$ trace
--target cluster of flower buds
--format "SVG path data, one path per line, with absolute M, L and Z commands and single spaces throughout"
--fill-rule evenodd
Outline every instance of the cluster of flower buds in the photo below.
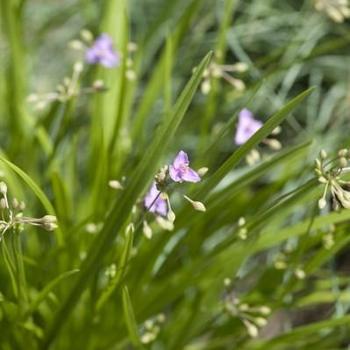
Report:
M 0 230 L 1 234 L 0 239 L 9 229 L 14 228 L 21 228 L 23 225 L 28 224 L 34 226 L 38 226 L 48 231 L 51 231 L 57 228 L 57 220 L 55 216 L 51 215 L 46 215 L 40 218 L 35 218 L 23 216 L 23 211 L 25 208 L 24 202 L 20 202 L 14 197 L 10 203 L 7 193 L 7 185 L 2 180 L 0 183 L 0 211 L 1 215 L 0 226 Z
M 203 72 L 203 81 L 201 85 L 201 92 L 206 95 L 210 92 L 211 88 L 211 83 L 212 79 L 218 78 L 222 78 L 227 82 L 235 89 L 239 91 L 243 91 L 245 89 L 245 85 L 243 81 L 231 75 L 233 73 L 241 73 L 246 72 L 248 68 L 247 64 L 240 62 L 230 65 L 223 65 L 212 62 L 207 69 Z
M 285 270 L 293 265 L 288 262 L 288 257 L 287 252 L 280 252 L 275 256 L 274 261 L 274 267 L 278 270 Z M 305 279 L 306 275 L 306 274 L 302 266 L 303 265 L 299 265 L 295 267 L 294 266 L 292 271 L 294 275 L 296 278 L 301 280 Z
M 246 221 L 244 217 L 240 217 L 238 221 L 238 237 L 243 240 L 246 240 L 247 238 L 248 231 L 246 225 Z
M 344 20 L 350 17 L 350 9 L 349 5 L 348 0 L 315 0 L 314 3 L 315 9 L 318 11 L 323 12 L 329 16 L 333 21 L 339 23 L 344 22 Z
M 267 306 L 252 306 L 247 303 L 243 302 L 238 298 L 231 292 L 226 294 L 224 301 L 224 310 L 232 317 L 239 318 L 247 330 L 248 334 L 253 338 L 257 337 L 259 333 L 259 329 L 263 327 L 267 324 L 267 319 L 266 317 L 270 315 L 271 309 Z M 230 279 L 225 279 L 224 283 L 227 288 L 231 283 Z
M 335 225 L 331 224 L 327 232 L 322 236 L 323 245 L 325 249 L 329 250 L 330 249 L 334 246 L 335 242 Z
M 143 201 L 144 207 L 147 211 L 153 213 L 156 217 L 157 224 L 164 229 L 170 231 L 174 229 L 175 214 L 172 209 L 168 193 L 166 192 L 170 185 L 175 182 L 176 183 L 188 182 L 195 183 L 201 181 L 201 176 L 204 176 L 208 169 L 206 168 L 202 168 L 197 171 L 193 170 L 189 165 L 190 164 L 188 156 L 184 151 L 180 151 L 175 158 L 172 164 L 162 167 L 156 175 L 154 181 L 151 186 Z M 206 212 L 206 208 L 203 203 L 192 199 L 186 195 L 184 197 L 196 211 Z M 143 222 L 143 233 L 149 240 L 152 236 L 152 229 L 145 219 Z
M 91 86 L 82 88 L 80 85 L 80 80 L 81 76 L 84 66 L 82 62 L 76 62 L 73 66 L 73 72 L 71 77 L 65 77 L 62 82 L 63 83 L 58 84 L 55 91 L 41 94 L 36 93 L 32 94 L 27 97 L 27 101 L 34 104 L 35 108 L 39 110 L 44 109 L 46 106 L 54 101 L 65 102 L 69 100 L 74 97 L 85 94 L 91 94 L 106 91 L 106 88 L 102 80 L 96 80 Z
M 323 150 L 321 151 L 319 156 L 315 161 L 315 171 L 318 177 L 318 180 L 324 187 L 323 193 L 318 202 L 319 208 L 322 209 L 326 207 L 327 203 L 327 195 L 329 191 L 332 199 L 333 209 L 336 210 L 343 208 L 350 208 L 350 181 L 345 180 L 345 176 L 349 173 L 350 169 L 348 165 L 350 158 L 350 151 L 347 149 L 340 149 L 335 159 L 329 159 L 327 153 Z
M 161 325 L 164 324 L 165 320 L 166 320 L 165 316 L 163 313 L 159 314 L 155 317 L 151 319 L 146 320 L 143 325 L 142 329 L 141 342 L 144 344 L 149 344 L 153 342 L 157 337 L 161 329 Z

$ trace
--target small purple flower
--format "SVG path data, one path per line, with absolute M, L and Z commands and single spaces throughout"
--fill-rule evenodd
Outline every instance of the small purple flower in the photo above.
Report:
M 166 200 L 161 197 L 160 192 L 157 188 L 155 182 L 153 182 L 151 187 L 149 191 L 146 195 L 144 199 L 144 205 L 146 209 L 150 212 L 161 215 L 162 216 L 166 216 L 168 212 L 168 205 Z
M 169 166 L 169 174 L 172 180 L 176 182 L 199 182 L 201 179 L 197 172 L 190 168 L 189 165 L 189 161 L 188 156 L 185 152 L 181 150 L 177 155 L 174 160 L 172 164 L 172 165 Z
M 86 61 L 90 64 L 100 64 L 108 68 L 114 67 L 118 65 L 120 60 L 118 53 L 114 50 L 112 38 L 107 34 L 103 33 L 97 38 L 91 47 L 87 49 L 85 57 Z
M 241 145 L 245 143 L 252 135 L 256 133 L 257 130 L 261 128 L 263 124 L 261 121 L 254 119 L 253 113 L 247 109 L 242 109 L 239 114 L 239 118 L 235 137 L 235 142 L 237 145 Z

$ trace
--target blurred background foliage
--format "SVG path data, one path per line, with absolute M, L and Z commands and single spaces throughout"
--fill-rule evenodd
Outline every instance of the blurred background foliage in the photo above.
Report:
M 314 161 L 321 149 L 333 152 L 349 146 L 349 27 L 346 8 L 341 0 L 170 0 L 51 0 L 1 0 L 0 72 L 0 150 L 2 177 L 9 186 L 10 195 L 26 201 L 28 215 L 41 216 L 48 212 L 58 216 L 59 230 L 51 233 L 26 228 L 21 235 L 26 276 L 27 304 L 23 305 L 13 293 L 4 261 L 0 260 L 0 349 L 140 349 L 348 349 L 350 304 L 348 210 L 330 214 L 331 206 L 320 213 L 316 203 L 322 193 L 313 174 Z M 142 206 L 136 198 L 142 198 L 158 166 L 169 162 L 181 148 L 188 152 L 195 168 L 209 166 L 208 179 L 198 186 L 184 186 L 171 193 L 176 217 L 174 231 L 168 232 L 158 226 L 150 213 L 145 214 L 154 232 L 151 241 L 144 237 L 138 223 L 143 219 Z M 95 80 L 104 80 L 107 92 L 70 98 L 63 102 L 55 101 L 38 110 L 26 99 L 30 94 L 51 92 L 64 78 L 72 74 L 74 63 L 84 58 L 68 44 L 86 28 L 96 36 L 104 32 L 112 36 L 122 59 L 122 66 L 111 70 L 87 65 L 78 84 L 89 87 Z M 228 65 L 244 63 L 248 70 L 232 73 L 241 88 L 233 86 L 223 79 L 211 78 L 211 91 L 193 93 L 201 77 L 196 75 L 189 91 L 183 88 L 187 81 L 208 63 L 198 64 L 209 51 L 213 51 L 212 63 Z M 237 113 L 244 107 L 251 109 L 259 120 L 273 120 L 253 141 L 239 148 L 233 143 Z M 282 146 L 282 150 L 272 150 L 260 142 L 287 116 L 277 137 Z M 206 213 L 195 212 L 180 197 L 184 189 L 207 206 Z M 259 142 L 260 162 L 248 166 L 243 159 Z M 240 239 L 238 222 L 242 216 L 247 223 L 248 239 Z M 107 185 L 112 178 L 121 181 L 127 190 L 118 192 Z M 156 148 L 157 135 L 168 127 L 169 138 L 163 135 L 161 147 Z M 191 103 L 177 132 L 177 124 L 191 99 Z M 137 43 L 136 52 L 127 51 L 129 42 Z M 127 56 L 135 79 L 128 77 Z M 126 227 L 135 222 L 136 230 L 132 235 Z M 261 317 L 258 334 L 253 324 Z M 342 7 L 339 13 L 332 8 L 338 3 Z M 311 86 L 314 90 L 299 96 Z M 135 203 L 139 212 L 131 213 Z

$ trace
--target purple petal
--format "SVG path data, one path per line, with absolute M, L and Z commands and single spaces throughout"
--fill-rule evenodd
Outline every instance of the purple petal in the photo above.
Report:
M 188 155 L 183 151 L 181 149 L 177 155 L 174 160 L 173 162 L 173 166 L 176 168 L 178 168 L 184 165 L 186 165 L 186 167 L 189 163 Z
M 166 216 L 168 212 L 168 206 L 167 201 L 162 198 L 159 194 L 160 194 L 160 192 L 157 188 L 155 182 L 153 182 L 151 187 L 144 199 L 144 205 L 146 209 L 150 212 L 158 214 L 164 216 Z
M 112 38 L 108 35 L 104 33 L 100 35 L 89 49 L 87 49 L 85 56 L 86 61 L 91 64 L 95 64 L 99 63 L 107 68 L 111 68 L 119 64 L 119 57 L 118 53 L 114 50 Z
M 155 182 L 153 182 L 151 187 L 146 195 L 144 199 L 144 204 L 146 208 L 149 208 L 157 197 L 160 191 L 159 192 L 156 186 Z
M 113 53 L 106 53 L 106 55 L 105 55 L 100 59 L 100 63 L 104 66 L 108 68 L 111 68 L 118 65 L 119 63 L 119 57 L 117 54 Z
M 175 182 L 181 182 L 183 181 L 181 175 L 181 170 L 178 169 L 171 165 L 169 167 L 169 174 L 171 179 Z
M 92 48 L 91 48 L 86 51 L 85 58 L 86 62 L 90 64 L 94 64 L 98 63 L 98 58 L 94 49 Z
M 261 128 L 263 124 L 261 121 L 254 119 L 252 112 L 247 109 L 243 109 L 239 114 L 239 118 L 235 137 L 235 143 L 238 145 L 244 144 L 257 130 Z
M 187 168 L 185 172 L 182 174 L 182 178 L 184 181 L 191 182 L 195 183 L 201 181 L 201 179 L 197 172 L 190 168 Z
M 168 213 L 168 206 L 166 200 L 163 200 L 165 199 L 159 197 L 156 202 L 155 205 L 155 212 L 162 216 L 166 216 Z

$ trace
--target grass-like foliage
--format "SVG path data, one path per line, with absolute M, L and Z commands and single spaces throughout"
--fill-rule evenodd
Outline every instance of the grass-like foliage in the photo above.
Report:
M 346 21 L 350 14 L 346 0 L 217 0 L 64 0 L 60 1 L 0 0 L 0 84 L 0 350 L 95 349 L 107 350 L 128 349 L 178 350 L 231 349 L 345 349 L 350 340 L 349 222 L 350 218 L 349 145 L 349 67 L 347 60 L 350 38 Z

